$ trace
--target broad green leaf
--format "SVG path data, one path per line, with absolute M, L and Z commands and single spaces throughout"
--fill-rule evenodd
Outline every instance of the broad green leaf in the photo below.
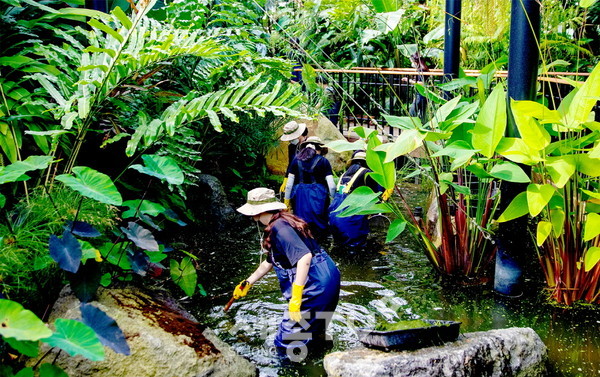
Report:
M 561 123 L 561 118 L 559 112 L 556 110 L 550 110 L 544 105 L 540 103 L 532 101 L 516 101 L 511 99 L 511 108 L 514 114 L 516 109 L 520 114 L 538 119 L 541 124 L 554 123 Z
M 24 309 L 22 305 L 16 302 L 5 299 L 0 299 L 0 336 L 8 338 L 13 338 L 19 341 L 36 341 L 51 335 L 52 331 L 31 311 Z
M 390 225 L 387 232 L 386 239 L 386 243 L 391 242 L 403 232 L 407 224 L 407 222 L 403 219 L 395 219 Z
M 50 345 L 54 347 L 58 347 L 67 352 L 70 356 L 81 355 L 93 361 L 100 361 L 104 359 L 105 353 L 103 347 L 94 331 L 88 326 L 81 322 L 75 320 L 59 318 L 55 322 L 56 332 L 51 336 L 42 340 Z
M 451 143 L 436 153 L 432 154 L 432 157 L 448 156 L 452 158 L 451 170 L 455 170 L 460 167 L 461 167 L 470 160 L 473 155 L 479 151 L 474 149 L 465 141 L 460 140 Z
M 576 168 L 576 161 L 575 156 L 571 155 L 565 155 L 567 156 L 549 157 L 547 158 L 546 168 L 554 184 L 559 188 L 563 188 L 570 178 L 575 172 Z
M 580 7 L 584 8 L 588 8 L 592 6 L 597 0 L 580 0 L 579 5 Z
M 122 270 L 131 270 L 132 267 L 127 256 L 127 251 L 125 243 L 121 243 L 115 244 L 109 242 L 102 245 L 99 249 L 103 259 L 107 261 L 112 264 L 119 266 Z
M 4 338 L 3 340 L 20 353 L 26 356 L 30 357 L 34 357 L 38 356 L 39 352 L 39 341 L 20 341 L 13 338 Z
M 588 241 L 596 237 L 600 234 L 600 215 L 595 213 L 589 213 L 585 222 L 584 234 L 583 241 Z
M 123 206 L 128 207 L 128 210 L 122 213 L 122 218 L 126 218 L 138 216 L 142 214 L 153 216 L 157 216 L 165 211 L 165 207 L 158 203 L 153 202 L 148 200 L 141 200 L 137 199 L 135 200 L 130 200 L 123 202 Z
M 591 158 L 598 159 L 600 159 L 600 143 L 599 143 L 589 152 L 588 156 Z
M 475 162 L 466 167 L 466 171 L 467 170 L 471 172 L 476 176 L 481 179 L 490 178 L 494 178 L 490 175 L 489 175 L 483 166 L 483 164 L 478 162 Z
M 564 231 L 565 224 L 565 220 L 566 216 L 564 211 L 561 209 L 554 209 L 550 211 L 550 219 L 553 226 L 554 236 L 555 237 L 560 237 Z
M 585 271 L 588 272 L 593 268 L 597 265 L 596 264 L 600 261 L 600 247 L 590 247 L 585 253 L 584 257 L 584 261 Z
M 56 177 L 56 179 L 62 182 L 67 186 L 74 190 L 78 191 L 82 195 L 106 204 L 119 205 L 123 204 L 121 195 L 108 175 L 99 172 L 91 168 L 83 167 L 75 167 L 72 169 L 76 177 L 68 174 L 63 174 Z
M 600 176 L 600 159 L 596 158 L 592 158 L 587 154 L 575 154 L 576 164 L 576 170 L 591 177 L 596 177 Z
M 368 147 L 366 153 L 366 158 L 367 164 L 372 171 L 370 175 L 374 180 L 386 189 L 394 188 L 396 180 L 396 172 L 394 162 L 384 163 L 385 155 L 383 152 L 379 152 L 374 149 L 382 143 L 377 137 L 371 137 L 368 143 Z
M 183 183 L 184 179 L 184 175 L 182 170 L 173 158 L 167 156 L 151 155 L 143 155 L 142 157 L 145 163 L 145 166 L 137 164 L 130 167 L 140 172 L 166 181 L 170 184 L 179 185 Z
M 196 288 L 197 278 L 197 273 L 191 258 L 185 256 L 180 263 L 173 259 L 170 260 L 170 267 L 171 277 L 175 283 L 179 285 L 185 293 L 187 295 L 191 297 L 194 293 Z
M 598 99 L 594 98 L 600 96 L 600 63 L 593 70 L 581 88 L 576 93 L 568 107 L 568 110 L 564 118 L 566 125 L 572 128 L 576 128 L 581 124 L 586 122 L 590 113 L 596 104 Z
M 345 140 L 335 140 L 324 145 L 331 150 L 339 153 L 347 151 L 362 150 L 366 149 L 366 144 L 362 138 L 353 142 L 349 142 Z
M 0 170 L 0 184 L 17 181 L 22 176 L 29 171 L 45 169 L 49 166 L 53 159 L 53 156 L 29 156 L 28 158 L 22 161 L 18 161 L 11 164 L 7 166 Z
M 555 192 L 554 186 L 547 184 L 542 185 L 538 184 L 530 184 L 527 188 L 527 203 L 529 208 L 529 212 L 531 216 L 537 216 L 544 208 L 548 203 L 553 196 Z
M 47 363 L 43 363 L 45 364 L 42 364 L 39 370 L 39 377 L 69 377 L 69 375 L 61 368 L 55 365 Z
M 477 118 L 476 123 L 472 131 L 472 144 L 475 149 L 479 149 L 484 156 L 491 158 L 494 154 L 496 148 L 505 133 L 507 119 L 505 93 L 503 86 L 499 84 L 492 92 L 483 105 Z
M 512 220 L 528 214 L 527 193 L 523 192 L 517 195 L 511 202 L 506 209 L 500 216 L 497 221 L 500 222 L 504 222 Z
M 34 377 L 34 372 L 32 368 L 31 367 L 27 367 L 22 369 L 18 372 L 18 373 L 13 376 L 15 377 Z M 8 377 L 6 376 L 2 375 L 2 377 Z M 1 369 L 0 372 L 2 372 Z
M 360 137 L 364 139 L 370 139 L 371 136 L 377 134 L 376 130 L 359 126 L 360 127 L 355 127 L 350 130 L 354 132 Z
M 530 179 L 521 167 L 511 162 L 505 161 L 501 161 L 494 165 L 489 173 L 491 176 L 500 179 L 511 182 L 525 183 L 530 182 Z
M 529 148 L 535 151 L 538 151 L 543 149 L 550 144 L 550 134 L 529 114 L 530 104 L 536 102 L 528 101 L 515 101 L 511 99 L 511 107 L 515 123 L 519 131 L 519 133 L 523 141 L 527 144 Z
M 415 150 L 423 144 L 422 142 L 426 135 L 426 134 L 417 130 L 403 130 L 393 143 L 388 143 L 380 145 L 375 148 L 376 151 L 382 151 L 386 153 L 385 163 L 393 162 L 397 157 L 405 155 Z
M 422 123 L 420 119 L 416 117 L 402 117 L 384 114 L 383 116 L 387 122 L 388 122 L 389 126 L 407 130 L 414 129 L 419 129 L 422 127 Z
M 553 228 L 552 223 L 545 221 L 540 221 L 537 225 L 536 238 L 536 242 L 537 246 L 541 246 L 551 233 Z
M 343 217 L 353 216 L 358 214 L 363 215 L 381 213 L 387 213 L 392 212 L 387 204 L 379 203 L 379 193 L 374 193 L 371 188 L 364 186 L 360 186 L 347 196 L 334 213 L 336 213 L 336 216 Z

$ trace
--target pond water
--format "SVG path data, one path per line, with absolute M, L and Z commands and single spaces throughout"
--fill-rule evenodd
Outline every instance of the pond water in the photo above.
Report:
M 412 250 L 407 242 L 399 241 L 357 258 L 333 254 L 342 274 L 342 291 L 339 304 L 328 332 L 333 338 L 333 351 L 362 347 L 354 329 L 360 327 L 369 327 L 382 320 L 392 321 L 422 318 L 461 321 L 461 333 L 512 327 L 531 327 L 538 333 L 548 348 L 551 365 L 551 376 L 600 376 L 600 310 L 588 309 L 568 310 L 557 308 L 547 303 L 539 292 L 542 285 L 531 280 L 526 281 L 526 292 L 521 298 L 508 298 L 497 295 L 489 286 L 460 287 L 443 284 L 423 254 Z M 280 365 L 272 347 L 274 334 L 286 305 L 281 296 L 276 276 L 272 272 L 254 286 L 247 297 L 236 302 L 226 314 L 223 307 L 237 281 L 232 280 L 231 272 L 244 279 L 253 266 L 240 267 L 239 271 L 230 271 L 226 279 L 214 265 L 208 277 L 223 281 L 218 298 L 206 302 L 197 314 L 240 354 L 249 359 L 258 366 L 261 376 L 295 375 L 300 376 L 325 376 L 321 358 L 317 357 L 292 367 Z M 259 257 L 256 253 L 247 251 L 236 255 L 244 255 L 245 261 L 257 266 Z M 226 284 L 231 288 L 223 294 Z

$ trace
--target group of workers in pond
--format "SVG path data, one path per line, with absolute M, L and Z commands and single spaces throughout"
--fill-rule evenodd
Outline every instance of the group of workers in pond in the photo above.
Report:
M 274 190 L 261 187 L 248 191 L 246 204 L 237 209 L 241 213 L 251 217 L 257 222 L 265 226 L 262 247 L 267 253 L 267 257 L 249 277 L 237 285 L 233 293 L 233 299 L 243 298 L 255 283 L 274 268 L 284 297 L 288 302 L 288 307 L 278 327 L 274 342 L 278 353 L 285 360 L 302 361 L 311 350 L 321 350 L 325 344 L 327 326 L 338 304 L 340 289 L 340 273 L 335 263 L 318 242 L 327 238 L 330 229 L 335 242 L 354 248 L 364 247 L 369 230 L 367 216 L 337 217 L 334 212 L 348 194 L 361 185 L 369 186 L 375 191 L 382 191 L 381 187 L 366 174 L 370 171 L 366 166 L 364 150 L 355 152 L 349 168 L 335 186 L 331 165 L 325 157 L 326 149 L 320 139 L 315 136 L 307 137 L 308 132 L 305 124 L 292 121 L 284 126 L 281 140 L 290 142 L 290 161 L 281 190 L 284 194 L 284 203 L 278 200 Z

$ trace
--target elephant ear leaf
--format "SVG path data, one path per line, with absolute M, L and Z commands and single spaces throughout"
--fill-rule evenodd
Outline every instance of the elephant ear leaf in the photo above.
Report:
M 77 236 L 82 237 L 91 238 L 98 237 L 102 234 L 97 230 L 90 224 L 86 222 L 80 221 L 72 221 L 68 220 L 65 225 L 64 228 L 68 230 Z
M 14 349 L 20 353 L 24 355 L 32 358 L 38 356 L 39 352 L 39 341 L 20 341 L 13 338 L 4 338 L 4 341 Z
M 23 161 L 18 161 L 11 164 L 0 170 L 0 184 L 1 184 L 23 180 L 24 174 L 30 171 L 44 169 L 51 163 L 53 158 L 50 156 L 30 156 Z M 26 180 L 27 176 L 25 176 Z
M 194 294 L 196 286 L 197 278 L 197 273 L 190 257 L 184 257 L 180 263 L 173 259 L 171 259 L 170 263 L 170 267 L 171 277 L 175 283 L 179 285 L 185 293 L 186 295 L 191 296 Z
M 81 322 L 75 320 L 59 318 L 55 322 L 56 332 L 50 337 L 43 339 L 43 341 L 54 347 L 58 347 L 67 352 L 70 356 L 81 355 L 93 361 L 100 361 L 104 359 L 104 349 L 95 332 L 87 325 Z
M 183 172 L 174 159 L 166 156 L 152 155 L 143 155 L 142 157 L 145 163 L 145 167 L 139 164 L 133 165 L 130 167 L 144 174 L 158 178 L 162 180 L 166 180 L 169 184 L 178 185 L 182 184 L 184 180 L 184 176 Z
M 157 242 L 151 232 L 147 229 L 133 222 L 129 222 L 127 228 L 121 227 L 121 229 L 131 241 L 132 241 L 139 247 L 145 250 L 152 251 L 159 251 L 159 247 Z
M 50 336 L 53 332 L 32 312 L 23 308 L 21 304 L 7 299 L 0 299 L 0 336 L 7 338 L 13 338 L 20 341 L 35 341 Z
M 43 363 L 45 364 L 42 364 L 39 370 L 39 377 L 69 377 L 67 373 L 61 368 L 55 365 L 47 363 Z
M 80 308 L 81 310 L 83 323 L 92 328 L 95 332 L 102 344 L 109 347 L 119 354 L 130 355 L 130 349 L 126 341 L 124 334 L 114 319 L 101 310 L 90 304 L 81 304 Z
M 118 206 L 122 204 L 122 197 L 110 177 L 106 175 L 88 167 L 74 167 L 73 172 L 76 176 L 68 174 L 63 174 L 56 177 L 56 179 L 62 182 L 67 186 L 74 190 L 78 191 L 82 195 L 106 204 L 114 205 Z
M 51 235 L 49 243 L 50 255 L 59 265 L 61 269 L 74 273 L 78 272 L 82 256 L 82 252 L 81 245 L 69 230 L 64 230 L 62 239 L 57 237 L 56 235 Z

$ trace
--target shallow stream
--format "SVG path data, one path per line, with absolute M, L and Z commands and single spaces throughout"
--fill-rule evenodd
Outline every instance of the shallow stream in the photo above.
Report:
M 394 321 L 422 318 L 461 321 L 461 333 L 511 327 L 531 327 L 538 333 L 548 348 L 551 366 L 551 376 L 600 376 L 600 311 L 591 309 L 568 310 L 557 308 L 545 302 L 539 284 L 526 280 L 526 292 L 521 298 L 508 298 L 497 295 L 489 286 L 459 287 L 443 285 L 423 254 L 412 250 L 402 241 L 384 246 L 380 251 L 354 258 L 333 253 L 332 258 L 338 263 L 342 276 L 342 291 L 339 305 L 328 330 L 333 339 L 333 351 L 362 347 L 353 329 L 360 327 L 370 327 L 380 320 Z M 233 347 L 236 351 L 256 364 L 262 376 L 294 375 L 301 376 L 325 376 L 321 358 L 313 358 L 303 364 L 292 367 L 282 366 L 276 357 L 272 346 L 274 334 L 286 305 L 281 296 L 276 276 L 271 272 L 253 287 L 247 297 L 236 302 L 226 314 L 222 309 L 229 296 L 224 295 L 202 310 L 202 316 L 221 338 Z M 257 264 L 259 256 L 252 257 Z

